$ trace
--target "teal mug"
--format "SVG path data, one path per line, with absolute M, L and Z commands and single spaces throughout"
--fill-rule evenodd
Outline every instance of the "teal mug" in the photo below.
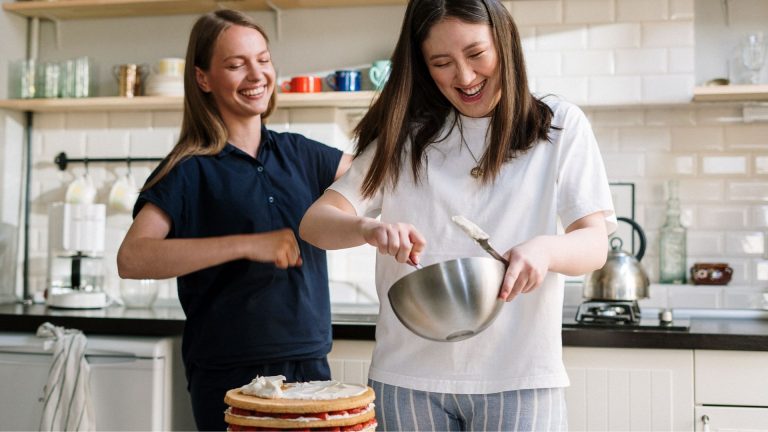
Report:
M 388 60 L 380 60 L 373 62 L 369 71 L 369 77 L 371 82 L 376 90 L 381 90 L 388 79 L 391 71 L 391 62 Z

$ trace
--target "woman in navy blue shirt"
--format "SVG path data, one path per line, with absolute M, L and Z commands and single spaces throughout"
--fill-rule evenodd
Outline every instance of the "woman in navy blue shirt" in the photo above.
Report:
M 330 304 L 325 252 L 299 239 L 296 234 L 304 211 L 349 167 L 351 156 L 297 134 L 270 132 L 263 123 L 274 108 L 276 72 L 271 61 L 266 33 L 246 15 L 234 11 L 220 10 L 200 17 L 191 31 L 186 58 L 184 111 L 179 141 L 147 181 L 134 208 L 134 220 L 119 250 L 118 268 L 121 278 L 178 278 L 178 294 L 187 318 L 181 347 L 196 422 L 199 430 L 225 430 L 223 397 L 227 390 L 249 383 L 256 375 L 285 375 L 288 381 L 322 380 L 331 378 L 326 356 L 331 346 Z

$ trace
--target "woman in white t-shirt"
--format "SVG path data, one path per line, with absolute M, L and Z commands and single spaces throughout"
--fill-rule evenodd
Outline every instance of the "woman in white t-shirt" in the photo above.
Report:
M 563 297 L 563 275 L 580 275 L 603 266 L 607 255 L 607 235 L 616 225 L 605 169 L 589 122 L 578 107 L 552 98 L 540 101 L 529 92 L 520 37 L 510 14 L 498 0 L 410 0 L 393 57 L 391 75 L 381 94 L 356 129 L 358 144 L 353 165 L 305 214 L 299 233 L 306 240 L 324 249 L 348 248 L 366 243 L 378 248 L 376 279 L 381 306 L 376 331 L 376 345 L 368 378 L 377 395 L 377 421 L 383 430 L 567 430 L 563 388 L 570 384 L 562 361 L 561 325 Z M 385 295 L 393 282 L 414 269 L 406 264 L 409 260 L 426 265 L 462 257 L 487 255 L 450 221 L 452 215 L 464 215 L 489 233 L 495 247 L 504 249 L 509 263 L 499 297 L 507 301 L 495 323 L 475 337 L 454 343 L 429 341 L 413 334 L 397 320 Z

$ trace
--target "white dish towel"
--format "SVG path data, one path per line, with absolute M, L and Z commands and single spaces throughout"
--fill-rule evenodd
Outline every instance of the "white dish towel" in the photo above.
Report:
M 50 338 L 45 343 L 45 350 L 52 350 L 52 362 L 44 392 L 44 406 L 39 431 L 94 431 L 96 427 L 92 402 L 90 395 L 90 367 L 85 356 L 87 341 L 86 337 L 80 330 L 63 328 L 44 322 L 37 330 L 37 337 Z

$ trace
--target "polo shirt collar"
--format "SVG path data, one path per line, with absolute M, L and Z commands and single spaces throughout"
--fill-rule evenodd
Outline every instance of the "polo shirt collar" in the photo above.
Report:
M 261 149 L 264 145 L 271 149 L 275 143 L 274 138 L 270 132 L 266 127 L 262 125 L 261 130 L 261 137 L 260 148 L 259 152 L 261 152 Z M 239 153 L 243 155 L 247 155 L 244 152 L 229 142 L 227 142 L 223 149 L 215 156 L 220 159 L 224 157 L 233 152 Z

